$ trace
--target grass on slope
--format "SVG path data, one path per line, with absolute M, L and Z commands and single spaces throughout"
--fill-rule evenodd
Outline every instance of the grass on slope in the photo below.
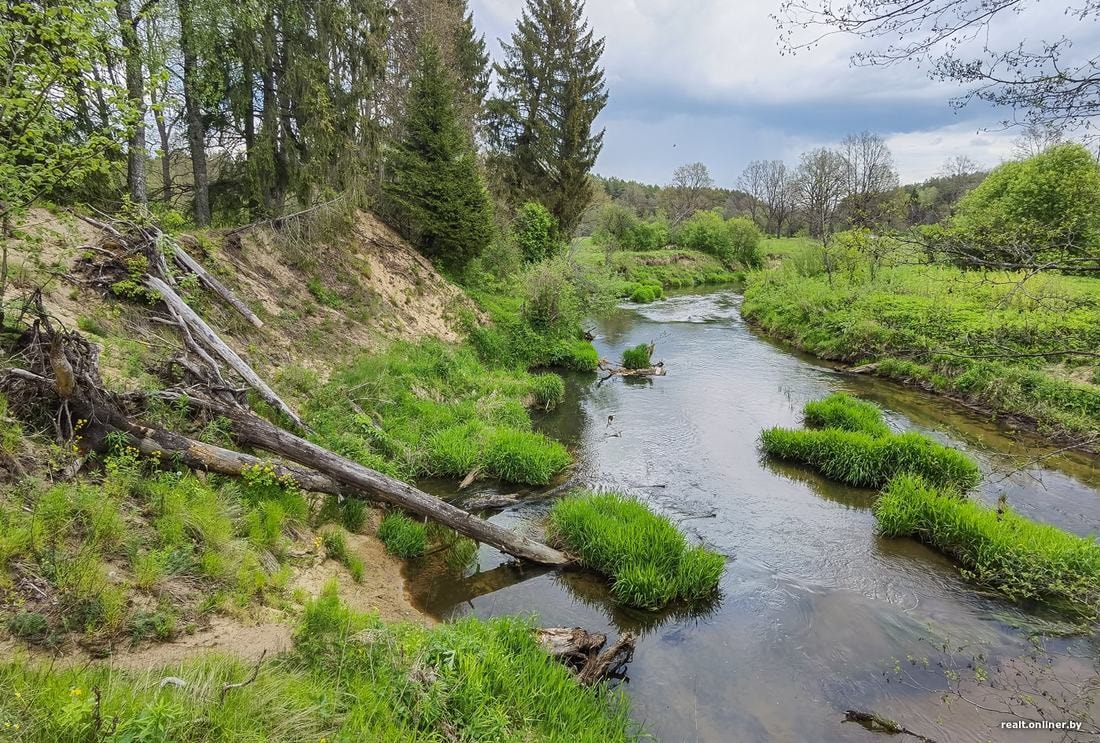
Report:
M 1002 512 L 960 497 L 956 492 L 937 489 L 916 475 L 901 475 L 891 481 L 875 504 L 874 510 L 881 532 L 888 537 L 913 537 L 957 560 L 969 577 L 1019 598 L 1064 601 L 1088 616 L 1096 616 L 1100 610 L 1100 547 L 1093 538 L 1081 538 L 1049 525 L 1040 524 L 1020 516 L 1005 505 Z
M 750 275 L 742 310 L 745 317 L 762 329 L 820 357 L 851 362 L 880 362 L 877 373 L 944 393 L 963 396 L 998 413 L 1020 415 L 1034 420 L 1044 433 L 1080 435 L 1100 430 L 1100 365 L 1093 355 L 1058 355 L 1067 349 L 1093 353 L 1100 345 L 1100 280 L 1047 274 L 1032 278 L 1021 288 L 1017 274 L 966 272 L 949 266 L 903 266 L 879 268 L 872 280 L 867 263 L 856 259 L 831 279 L 793 253 L 779 268 Z
M 435 340 L 416 343 L 398 342 L 385 352 L 361 356 L 323 385 L 305 369 L 295 368 L 285 371 L 281 381 L 307 400 L 303 412 L 322 444 L 369 467 L 406 479 L 429 474 L 461 478 L 475 469 L 513 483 L 544 485 L 573 461 L 567 450 L 559 443 L 531 430 L 531 419 L 525 402 L 546 407 L 558 403 L 565 392 L 560 377 L 486 366 L 468 346 L 454 347 Z
M 30 743 L 95 740 L 220 742 L 250 740 L 292 743 L 303 741 L 407 741 L 474 740 L 489 743 L 519 741 L 630 741 L 638 737 L 628 718 L 628 702 L 622 694 L 579 687 L 568 670 L 539 648 L 528 623 L 512 618 L 488 620 L 466 619 L 430 630 L 410 625 L 388 625 L 343 607 L 330 585 L 323 596 L 306 607 L 292 651 L 264 661 L 249 685 L 223 692 L 222 685 L 248 680 L 254 665 L 221 654 L 204 655 L 177 667 L 137 673 L 84 664 L 60 667 L 15 656 L 0 663 L 0 730 Z M 165 675 L 181 678 L 185 685 L 159 684 Z
M 674 601 L 703 599 L 714 594 L 724 570 L 724 557 L 700 546 L 690 547 L 684 535 L 667 518 L 655 514 L 637 500 L 615 493 L 599 494 L 579 491 L 557 501 L 551 511 L 548 530 L 551 540 L 579 556 L 584 565 L 612 578 L 612 594 L 624 604 L 645 609 L 659 609 Z

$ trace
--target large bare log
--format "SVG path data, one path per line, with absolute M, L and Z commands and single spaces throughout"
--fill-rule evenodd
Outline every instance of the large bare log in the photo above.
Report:
M 145 276 L 146 286 L 157 292 L 173 312 L 188 326 L 194 337 L 216 354 L 257 392 L 263 399 L 281 412 L 300 429 L 305 430 L 306 426 L 293 410 L 256 374 L 254 370 L 213 331 L 209 326 L 175 291 L 159 278 L 152 276 Z
M 207 400 L 189 399 L 190 403 L 224 417 L 229 423 L 234 437 L 243 444 L 273 453 L 318 472 L 348 487 L 341 492 L 351 495 L 360 494 L 375 500 L 399 507 L 438 522 L 476 541 L 487 544 L 513 556 L 548 565 L 566 565 L 572 561 L 562 552 L 481 518 L 402 482 L 347 459 L 275 425 L 247 411 Z M 172 393 L 161 393 L 166 397 L 173 397 Z
M 173 257 L 179 265 L 195 274 L 205 286 L 215 293 L 224 301 L 231 306 L 257 328 L 263 327 L 263 321 L 253 313 L 251 309 L 228 288 L 206 270 L 202 265 L 195 261 L 179 243 L 173 242 Z
M 536 640 L 549 654 L 572 670 L 581 685 L 593 685 L 622 672 L 623 668 L 632 660 L 636 640 L 632 633 L 626 632 L 610 647 L 603 649 L 607 639 L 605 634 L 593 633 L 578 627 L 568 628 L 543 628 L 536 631 Z

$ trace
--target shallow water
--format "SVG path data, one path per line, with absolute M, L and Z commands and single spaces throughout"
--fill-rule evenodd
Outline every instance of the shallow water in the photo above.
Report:
M 654 340 L 669 375 L 651 380 L 612 379 L 599 385 L 594 375 L 571 375 L 566 402 L 538 422 L 540 429 L 566 442 L 578 455 L 570 483 L 628 491 L 675 520 L 693 538 L 728 556 L 721 599 L 691 615 L 682 611 L 654 614 L 615 606 L 603 581 L 582 571 L 561 572 L 522 566 L 483 546 L 477 567 L 456 575 L 435 559 L 409 567 L 410 586 L 418 604 L 442 618 L 464 615 L 538 614 L 539 623 L 642 633 L 624 688 L 632 699 L 633 716 L 657 738 L 668 741 L 870 740 L 878 735 L 841 720 L 847 708 L 870 708 L 938 741 L 1053 740 L 1052 734 L 1004 733 L 989 726 L 998 718 L 958 702 L 946 709 L 937 692 L 945 684 L 932 643 L 981 643 L 994 664 L 1027 651 L 1026 627 L 1057 618 L 1039 607 L 1021 607 L 967 582 L 948 561 L 913 541 L 878 538 L 870 509 L 875 493 L 830 483 L 803 468 L 761 460 L 755 443 L 761 429 L 775 425 L 798 426 L 803 403 L 841 389 L 883 405 L 894 428 L 921 430 L 974 455 L 987 475 L 977 495 L 992 504 L 1003 492 L 1012 506 L 1033 518 L 1083 534 L 1095 533 L 1100 522 L 1100 467 L 1060 456 L 1027 463 L 1048 453 L 1036 439 L 979 420 L 949 402 L 876 379 L 845 375 L 763 339 L 742 322 L 736 292 L 726 290 L 678 297 L 643 307 L 625 307 L 597 325 L 600 356 L 617 359 L 625 347 Z M 1052 642 L 1063 677 L 1092 672 L 1097 651 L 1088 637 Z M 534 528 L 548 505 L 549 496 L 531 492 L 521 505 L 492 519 L 521 528 Z M 896 657 L 926 689 L 900 682 L 890 673 Z M 903 662 L 907 655 L 930 658 L 934 667 L 925 671 Z M 446 498 L 454 484 L 423 484 Z

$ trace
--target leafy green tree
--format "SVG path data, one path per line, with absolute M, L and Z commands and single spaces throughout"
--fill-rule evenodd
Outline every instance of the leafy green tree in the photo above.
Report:
M 554 216 L 539 202 L 526 202 L 519 210 L 513 227 L 516 242 L 522 253 L 525 263 L 536 263 L 552 256 L 559 251 L 561 244 L 557 237 L 557 227 Z
M 603 69 L 599 65 L 605 42 L 595 37 L 584 16 L 584 0 L 528 0 L 509 43 L 503 43 L 504 59 L 494 67 L 498 76 L 498 96 L 489 102 L 489 139 L 503 168 L 505 180 L 515 202 L 537 200 L 548 206 L 564 236 L 571 236 L 592 198 L 593 188 L 588 176 L 602 147 L 603 131 L 592 133 L 593 122 L 607 103 Z
M 605 261 L 609 263 L 611 254 L 615 250 L 634 247 L 635 233 L 638 226 L 638 220 L 633 211 L 627 207 L 613 202 L 603 207 L 600 212 L 598 228 L 596 234 L 598 241 L 603 244 L 605 253 Z
M 449 75 L 442 64 L 438 46 L 430 38 L 422 43 L 420 58 L 410 94 L 405 138 L 395 146 L 390 159 L 391 181 L 385 185 L 385 192 L 394 211 L 399 228 L 418 245 L 422 252 L 448 265 L 460 267 L 482 251 L 492 236 L 492 218 L 488 195 L 480 177 L 470 136 L 458 118 L 455 90 Z
M 718 210 L 698 211 L 681 225 L 676 236 L 676 242 L 682 247 L 712 254 L 726 261 L 733 260 L 733 240 L 725 220 Z
M 745 268 L 759 268 L 763 266 L 764 258 L 760 245 L 762 234 L 752 219 L 744 217 L 738 217 L 727 221 L 726 226 L 731 242 L 731 255 L 733 259 Z
M 932 232 L 950 252 L 965 261 L 993 267 L 1015 267 L 1100 268 L 1100 165 L 1088 150 L 1077 144 L 1058 145 L 1026 160 L 1005 163 L 990 173 L 984 181 L 959 202 L 955 216 L 945 230 Z

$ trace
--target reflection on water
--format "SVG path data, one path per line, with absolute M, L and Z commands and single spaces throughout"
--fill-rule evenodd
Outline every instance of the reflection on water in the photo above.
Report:
M 627 683 L 636 718 L 660 739 L 702 741 L 871 740 L 874 736 L 859 726 L 839 724 L 845 708 L 870 708 L 940 740 L 977 741 L 990 739 L 991 715 L 979 716 L 963 704 L 946 710 L 937 693 L 883 680 L 894 660 L 941 643 L 983 643 L 992 666 L 1028 650 L 1027 632 L 1056 618 L 1040 607 L 1021 607 L 967 582 L 949 561 L 914 541 L 879 538 L 871 511 L 875 493 L 833 483 L 802 467 L 762 460 L 755 445 L 760 430 L 773 425 L 797 426 L 803 403 L 841 389 L 883 405 L 894 428 L 920 430 L 973 454 L 987 477 L 976 496 L 993 503 L 1003 492 L 1014 507 L 1029 516 L 1083 534 L 1094 533 L 1100 520 L 1100 470 L 1088 461 L 1057 457 L 1016 470 L 1045 451 L 1031 438 L 975 419 L 950 403 L 879 380 L 843 374 L 760 338 L 740 320 L 736 293 L 721 291 L 623 309 L 598 325 L 600 356 L 617 358 L 625 347 L 656 340 L 655 358 L 665 360 L 669 375 L 636 386 L 617 379 L 596 386 L 594 375 L 570 375 L 566 402 L 537 421 L 540 428 L 577 451 L 573 484 L 629 491 L 677 522 L 691 538 L 728 556 L 721 597 L 710 606 L 653 613 L 629 610 L 614 603 L 604 581 L 584 571 L 553 571 L 520 564 L 483 546 L 476 570 L 456 575 L 436 555 L 409 568 L 410 585 L 419 604 L 439 616 L 536 614 L 543 625 L 583 626 L 594 631 L 633 631 L 642 634 Z M 538 529 L 550 500 L 544 495 L 522 491 L 522 503 L 491 518 L 513 528 Z M 1097 653 L 1086 637 L 1063 640 L 1058 650 L 1091 658 Z M 931 689 L 943 688 L 943 670 L 913 671 Z M 430 489 L 445 497 L 454 492 L 452 483 L 434 483 Z

